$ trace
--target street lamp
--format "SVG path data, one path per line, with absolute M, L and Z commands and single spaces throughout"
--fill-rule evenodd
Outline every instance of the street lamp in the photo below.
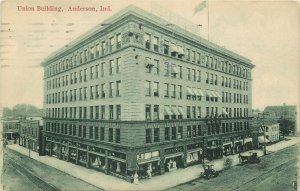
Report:
M 262 120 L 262 124 L 261 126 L 263 130 L 264 134 L 264 145 L 263 152 L 265 156 L 266 154 L 266 137 L 265 135 L 266 129 L 264 121 L 265 123 L 265 116 L 268 116 L 269 114 L 269 112 L 261 112 L 263 113 L 258 113 L 258 118 L 257 116 L 258 121 L 260 119 Z

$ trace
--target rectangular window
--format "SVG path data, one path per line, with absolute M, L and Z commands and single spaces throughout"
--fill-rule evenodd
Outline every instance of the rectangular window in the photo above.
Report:
M 88 81 L 87 80 L 87 69 L 84 69 L 84 82 Z
M 110 60 L 109 65 L 109 73 L 111 76 L 114 72 L 115 64 L 114 60 Z
M 181 99 L 182 99 L 182 86 L 180 85 L 178 85 L 178 98 Z
M 101 98 L 105 98 L 105 83 L 103 84 L 101 84 Z
M 170 69 L 169 64 L 170 66 L 169 62 L 165 62 L 164 65 L 164 76 L 169 76 L 170 72 Z
M 121 105 L 117 105 L 116 108 L 116 118 L 117 120 L 121 120 Z
M 172 84 L 171 85 L 171 97 L 174 98 L 176 97 L 176 85 Z
M 117 49 L 121 48 L 121 34 L 120 33 L 116 35 L 117 41 L 116 47 Z
M 183 128 L 184 127 L 180 126 L 178 128 L 177 138 L 180 139 L 184 138 L 183 137 Z
M 197 134 L 198 136 L 202 136 L 201 125 L 198 125 L 197 128 Z
M 82 137 L 82 127 L 83 126 L 79 125 L 78 130 L 78 136 L 81 137 Z
M 151 120 L 151 105 L 146 104 L 145 107 L 145 120 Z
M 100 130 L 100 140 L 104 140 L 105 136 L 105 131 L 104 127 L 101 127 Z
M 170 140 L 170 128 L 169 127 L 165 127 L 165 140 Z
M 150 49 L 151 44 L 150 39 L 151 39 L 151 35 L 146 33 L 145 36 L 144 40 L 145 42 L 145 48 Z
M 117 58 L 116 61 L 116 73 L 120 73 L 121 71 L 121 58 Z
M 115 129 L 115 141 L 116 143 L 120 143 L 120 135 L 121 137 L 120 133 L 120 129 Z
M 112 52 L 115 42 L 115 41 L 114 37 L 112 37 L 108 40 L 110 40 L 109 51 Z
M 154 105 L 154 117 L 153 115 L 154 120 L 159 120 L 159 105 Z
M 105 63 L 101 63 L 101 77 L 104 77 L 105 75 Z
M 145 91 L 145 95 L 147 96 L 151 96 L 151 82 L 150 81 L 146 81 L 145 84 L 145 89 L 146 87 Z
M 93 111 L 94 107 L 92 106 L 90 106 L 90 119 L 93 119 L 94 117 L 94 109 Z
M 93 79 L 94 75 L 94 66 L 91 66 L 90 69 L 90 79 Z
M 187 106 L 187 119 L 190 119 L 191 117 L 191 107 L 189 106 Z
M 83 138 L 86 138 L 86 126 L 83 126 Z
M 90 86 L 90 99 L 94 99 L 94 86 Z
M 168 41 L 164 41 L 164 45 L 163 46 L 164 50 L 164 54 L 167 55 L 169 55 L 169 42 Z
M 189 68 L 187 68 L 187 80 L 191 80 L 191 69 Z
M 169 97 L 169 84 L 165 83 L 164 86 L 164 97 Z
M 109 142 L 113 142 L 113 128 L 109 128 L 109 133 L 108 137 L 109 139 L 108 140 Z
M 92 139 L 93 139 L 93 126 L 90 126 L 89 129 L 89 138 Z
M 160 138 L 159 140 L 160 130 L 159 128 L 154 128 L 154 142 L 159 142 Z
M 171 132 L 172 130 L 171 135 L 172 133 L 171 138 L 172 140 L 176 140 L 176 134 L 177 136 L 176 127 L 172 127 L 172 128 Z
M 99 127 L 94 127 L 95 137 L 95 139 L 99 139 Z
M 105 106 L 101 106 L 101 119 L 105 119 Z
M 95 51 L 95 56 L 97 59 L 100 55 L 100 45 L 98 44 L 96 44 Z
M 121 96 L 121 81 L 117 81 L 116 84 L 116 96 Z
M 99 119 L 99 106 L 95 106 L 95 118 L 98 119 Z
M 187 137 L 190 138 L 191 136 L 191 126 L 187 126 Z
M 109 119 L 112 120 L 114 119 L 114 109 L 113 105 L 109 105 Z
M 154 36 L 153 39 L 153 50 L 157 52 L 158 52 L 158 48 L 159 38 Z
M 114 86 L 114 82 L 110 82 L 109 85 L 109 97 L 113 97 Z
M 146 140 L 146 143 L 151 143 L 152 141 L 152 129 L 146 129 L 146 138 L 145 136 Z
M 159 82 L 154 82 L 153 87 L 153 96 L 158 97 L 159 95 Z

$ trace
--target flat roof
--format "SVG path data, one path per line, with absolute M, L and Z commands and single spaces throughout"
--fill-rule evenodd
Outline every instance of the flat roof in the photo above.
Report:
M 183 36 L 192 40 L 207 48 L 241 61 L 245 63 L 251 67 L 255 67 L 251 62 L 251 60 L 238 54 L 233 52 L 207 40 L 184 29 L 183 29 L 178 26 L 174 24 L 171 28 L 167 28 L 166 25 L 171 23 L 159 17 L 140 8 L 133 5 L 129 5 L 109 18 L 103 21 L 102 23 L 110 23 L 115 22 L 124 18 L 130 15 L 133 15 L 137 17 L 148 21 L 154 24 L 159 25 L 165 29 L 176 33 L 181 36 Z M 44 66 L 50 61 L 54 59 L 59 55 L 70 50 L 86 40 L 109 27 L 110 25 L 101 26 L 100 22 L 99 24 L 94 27 L 90 30 L 88 32 L 84 33 L 77 38 L 61 48 L 56 51 L 52 53 L 41 62 L 41 65 Z

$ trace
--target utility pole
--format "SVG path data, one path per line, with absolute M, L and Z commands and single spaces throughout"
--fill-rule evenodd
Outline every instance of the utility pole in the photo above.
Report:
M 270 114 L 267 112 L 261 112 L 263 113 L 258 113 L 258 119 L 261 119 L 262 121 L 262 126 L 264 134 L 264 145 L 263 152 L 265 156 L 266 154 L 266 139 L 265 132 L 266 134 L 265 120 L 265 116 L 267 116 Z

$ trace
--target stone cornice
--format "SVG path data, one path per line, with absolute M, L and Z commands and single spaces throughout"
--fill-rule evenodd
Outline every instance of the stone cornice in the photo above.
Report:
M 233 52 L 223 48 L 200 37 L 194 34 L 174 25 L 171 29 L 165 26 L 170 23 L 154 15 L 134 6 L 129 6 L 108 19 L 101 23 L 109 23 L 109 25 L 99 28 L 100 25 L 98 25 L 86 33 L 77 38 L 73 42 L 69 43 L 67 47 L 62 48 L 48 56 L 40 65 L 45 66 L 52 62 L 57 60 L 65 56 L 90 43 L 94 40 L 109 33 L 115 29 L 131 21 L 139 22 L 144 24 L 148 27 L 151 27 L 152 29 L 165 34 L 165 35 L 176 39 L 181 41 L 184 39 L 185 42 L 195 47 L 198 47 L 207 51 L 226 58 L 236 62 L 247 66 L 251 68 L 255 67 L 250 60 L 237 54 Z

